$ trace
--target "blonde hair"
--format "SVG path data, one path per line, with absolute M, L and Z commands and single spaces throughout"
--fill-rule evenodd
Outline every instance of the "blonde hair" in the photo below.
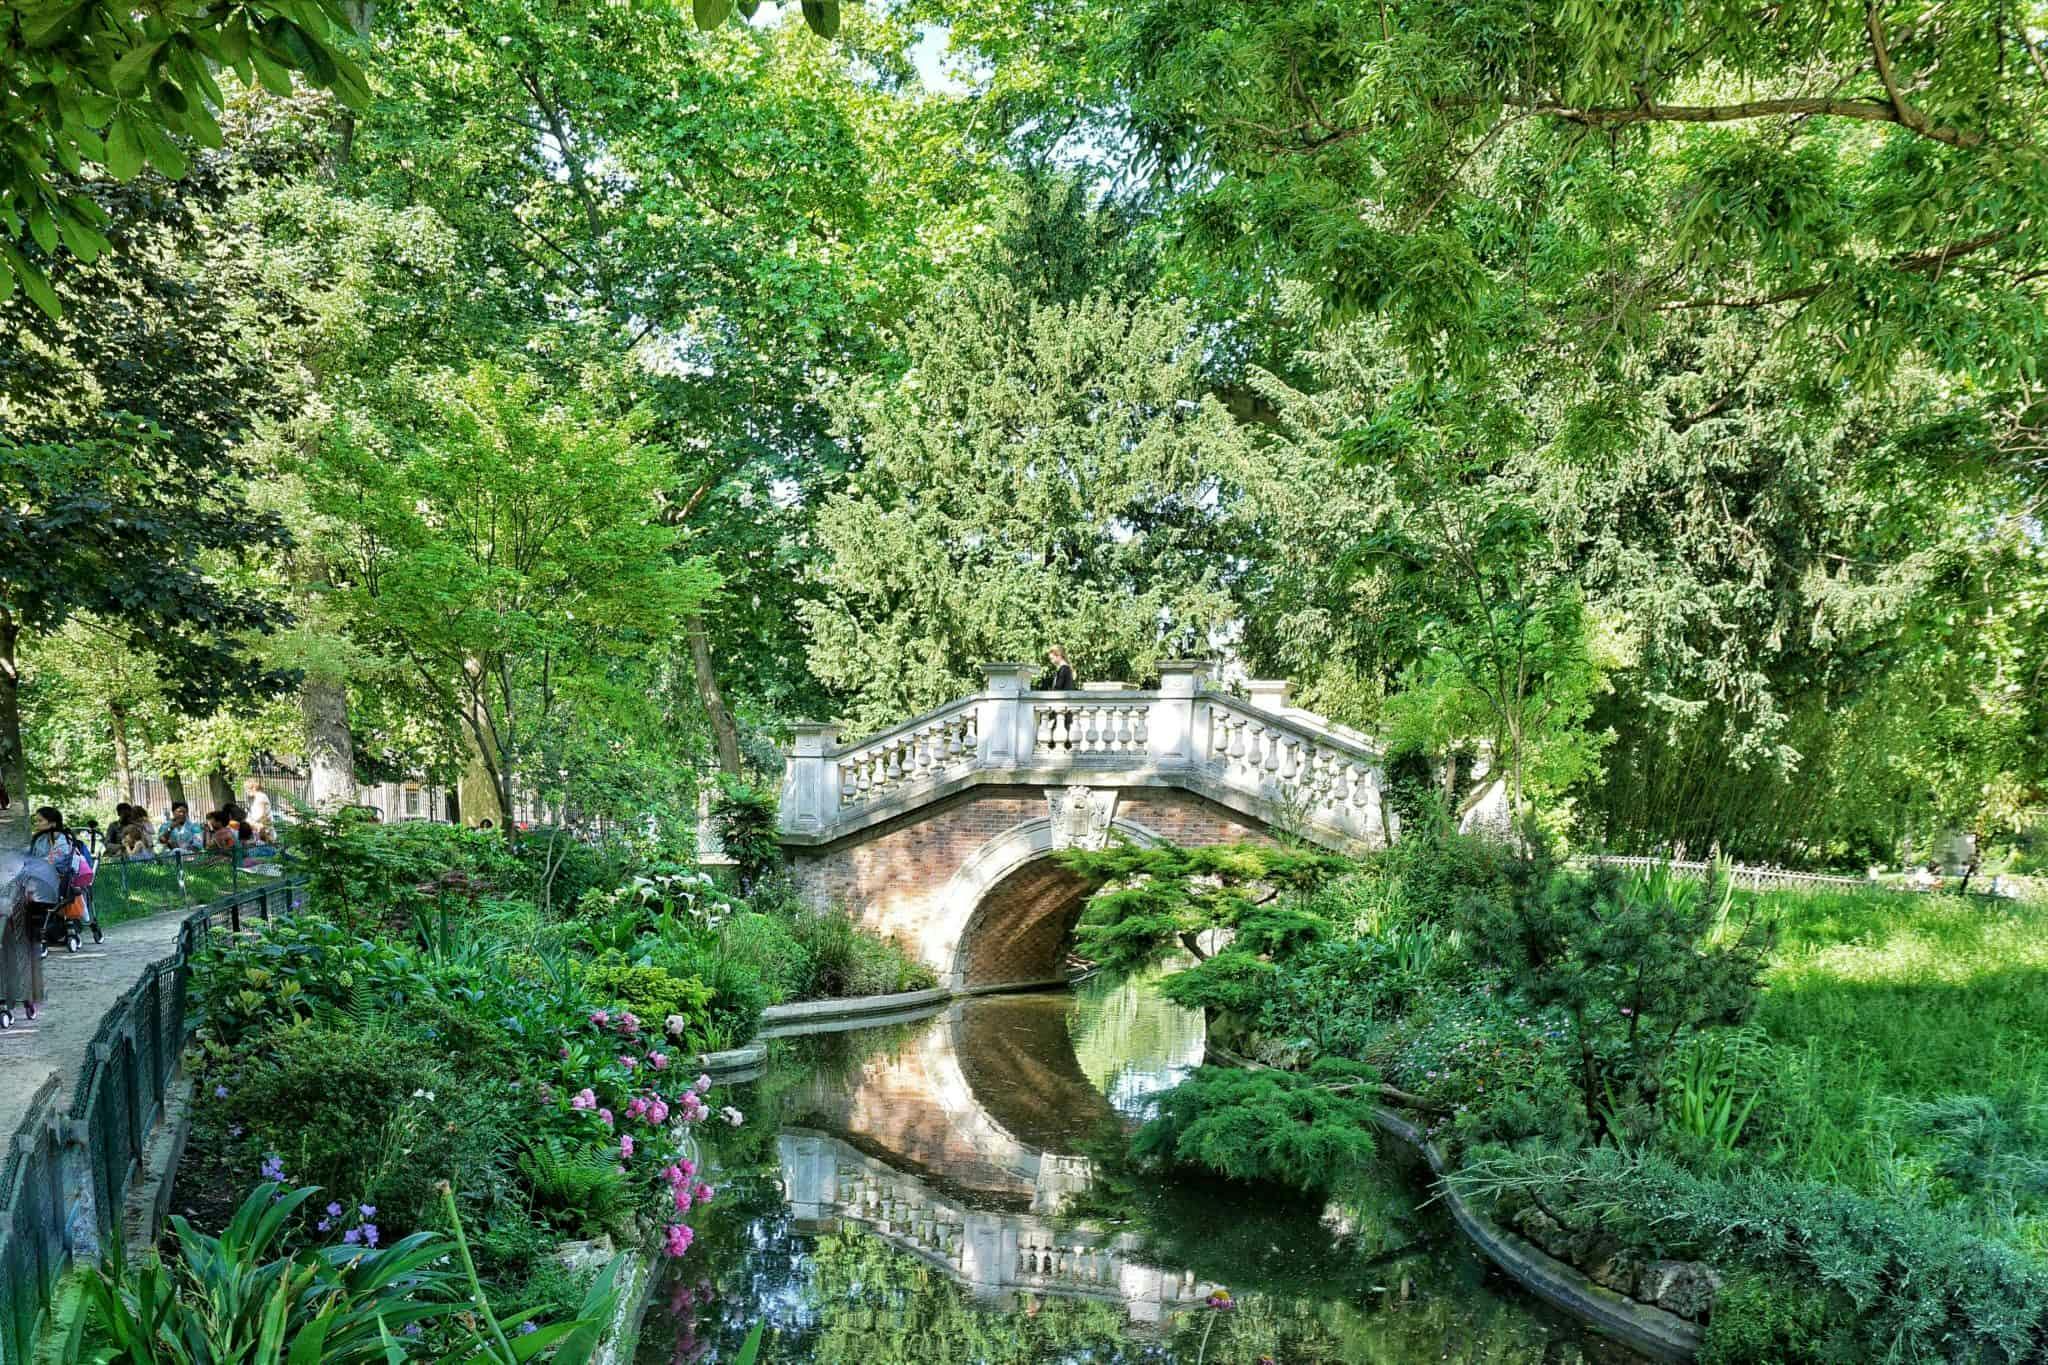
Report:
M 1066 663 L 1070 662 L 1064 648 L 1059 645 L 1054 645 L 1048 651 L 1049 657 L 1061 663 Z

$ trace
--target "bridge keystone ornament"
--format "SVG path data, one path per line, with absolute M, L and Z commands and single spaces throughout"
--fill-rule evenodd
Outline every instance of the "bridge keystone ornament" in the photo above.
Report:
M 1046 793 L 1051 815 L 1053 846 L 1055 850 L 1073 848 L 1098 852 L 1106 847 L 1114 817 L 1118 794 L 1116 789 L 1095 789 L 1083 785 L 1049 789 Z

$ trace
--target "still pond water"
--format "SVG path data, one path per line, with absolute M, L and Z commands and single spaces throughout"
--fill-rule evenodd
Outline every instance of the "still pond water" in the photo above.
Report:
M 1137 981 L 1055 993 L 976 998 L 913 1021 L 780 1042 L 758 1080 L 722 1087 L 716 1100 L 740 1105 L 748 1122 L 706 1155 L 721 1193 L 702 1218 L 697 1245 L 656 1290 L 643 1324 L 638 1365 L 732 1361 L 753 1322 L 769 1324 L 764 1361 L 857 1365 L 1022 1365 L 1026 1362 L 1155 1362 L 1159 1365 L 1468 1362 L 1558 1365 L 1630 1361 L 1492 1275 L 1436 1208 L 1423 1204 L 1415 1171 L 1390 1159 L 1371 1187 L 1337 1203 L 1227 1181 L 1132 1179 L 1104 1156 L 1164 1091 L 1203 1059 L 1203 1021 Z M 1233 1296 L 1228 1312 L 1208 1306 L 1217 1287 Z

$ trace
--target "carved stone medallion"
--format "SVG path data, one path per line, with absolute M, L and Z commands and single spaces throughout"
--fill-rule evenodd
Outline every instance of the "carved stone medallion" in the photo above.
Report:
M 1049 789 L 1046 794 L 1050 809 L 1054 849 L 1077 848 L 1097 852 L 1106 846 L 1114 816 L 1117 797 L 1116 789 L 1093 789 L 1082 785 Z

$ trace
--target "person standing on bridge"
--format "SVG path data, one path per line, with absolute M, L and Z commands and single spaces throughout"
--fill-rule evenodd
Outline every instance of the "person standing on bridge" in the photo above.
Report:
M 1076 677 L 1063 646 L 1055 645 L 1048 651 L 1048 658 L 1052 666 L 1052 674 L 1047 690 L 1056 691 L 1070 691 L 1076 689 Z

